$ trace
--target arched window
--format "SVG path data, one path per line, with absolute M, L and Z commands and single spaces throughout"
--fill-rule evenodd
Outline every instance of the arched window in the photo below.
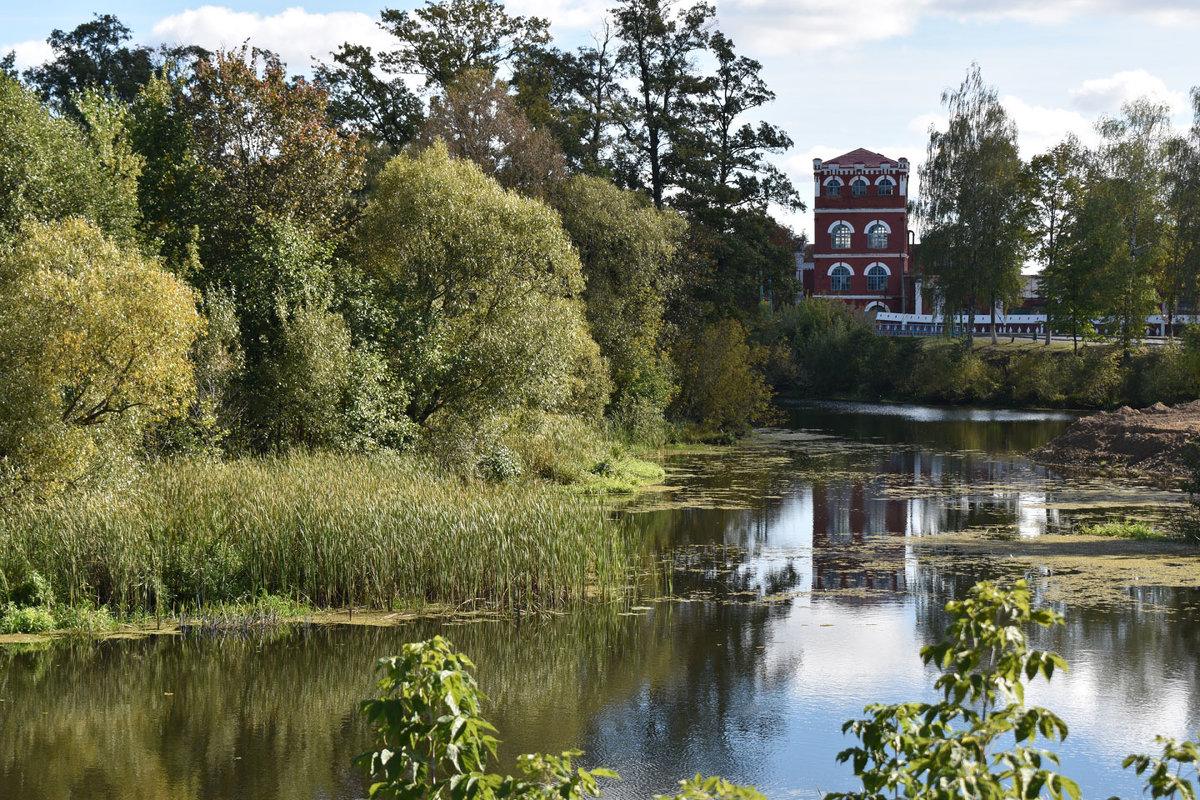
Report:
M 838 223 L 831 231 L 831 245 L 832 249 L 849 249 L 851 246 L 851 228 L 844 223 Z
M 878 194 L 881 196 L 892 196 L 894 184 L 889 178 L 885 178 L 878 183 Z
M 826 197 L 839 197 L 842 185 L 841 181 L 835 177 L 826 184 Z
M 850 292 L 851 271 L 845 266 L 838 265 L 830 270 L 831 291 L 837 293 Z
M 879 292 L 885 291 L 887 287 L 888 272 L 884 267 L 876 265 L 869 268 L 866 272 L 868 291 Z
M 857 178 L 852 183 L 852 195 L 856 197 L 866 196 L 867 192 L 867 182 L 861 178 Z
M 869 249 L 886 249 L 888 242 L 888 229 L 882 223 L 876 223 L 868 228 L 867 232 Z

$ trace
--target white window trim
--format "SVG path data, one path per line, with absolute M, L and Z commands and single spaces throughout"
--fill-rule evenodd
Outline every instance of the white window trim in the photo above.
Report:
M 869 303 L 863 308 L 863 312 L 867 313 L 876 308 L 884 312 L 890 312 L 890 309 L 881 301 L 876 300 Z
M 894 189 L 897 181 L 888 174 L 883 174 L 878 177 L 874 182 L 877 186 L 881 183 L 886 179 L 890 181 L 893 185 Z
M 832 234 L 835 228 L 841 225 L 845 225 L 850 229 L 851 234 L 855 234 L 857 232 L 854 227 L 847 221 L 843 219 L 838 219 L 828 226 L 827 233 Z
M 844 266 L 849 272 L 850 276 L 854 276 L 856 274 L 853 268 L 848 264 L 844 262 L 837 262 L 827 268 L 827 277 L 832 277 L 833 270 Z
M 830 176 L 824 180 L 822 185 L 828 186 L 830 184 L 835 181 L 841 186 L 845 185 L 841 178 L 837 176 Z
M 881 225 L 889 236 L 892 232 L 891 227 L 884 221 L 880 219 L 873 219 L 864 226 L 864 230 L 869 235 L 873 226 L 877 225 Z
M 864 270 L 864 275 L 868 275 L 873 268 L 877 267 L 881 267 L 890 278 L 891 274 L 892 274 L 889 267 L 883 262 L 876 261 L 867 265 Z
M 897 259 L 907 258 L 903 253 L 876 251 L 861 253 L 844 252 L 840 250 L 836 253 L 814 253 L 814 259 L 828 258 L 843 259 L 851 258 L 868 259 L 890 258 Z

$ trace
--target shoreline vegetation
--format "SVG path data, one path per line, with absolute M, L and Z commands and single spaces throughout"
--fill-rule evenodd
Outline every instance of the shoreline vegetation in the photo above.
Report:
M 1160 402 L 1169 404 L 1195 400 L 1200 394 L 1200 331 L 1187 330 L 1180 338 L 1160 345 L 1131 349 L 1127 359 L 1117 343 L 1090 342 L 1075 352 L 1070 343 L 1022 340 L 967 343 L 964 339 L 878 336 L 868 319 L 838 301 L 807 298 L 794 307 L 764 311 L 757 328 L 758 345 L 770 354 L 765 370 L 778 396 L 796 399 L 915 402 L 954 405 L 970 404 L 1014 408 L 1114 409 L 1124 405 L 1141 408 Z
M 286 455 L 217 462 L 183 460 L 150 464 L 128 480 L 7 508 L 0 515 L 0 633 L 35 632 L 60 628 L 100 631 L 128 621 L 150 624 L 165 617 L 252 619 L 257 615 L 294 618 L 321 609 L 419 610 L 432 607 L 509 611 L 549 609 L 623 596 L 641 551 L 630 527 L 613 517 L 589 482 L 559 487 L 540 477 L 493 482 L 446 473 L 415 457 L 388 453 L 361 455 L 294 452 Z M 661 467 L 625 455 L 597 479 L 609 483 L 661 480 Z

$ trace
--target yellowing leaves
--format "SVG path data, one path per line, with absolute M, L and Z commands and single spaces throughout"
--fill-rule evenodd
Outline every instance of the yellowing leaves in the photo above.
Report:
M 60 222 L 27 224 L 12 250 L 0 260 L 0 418 L 6 421 L 0 432 L 0 456 L 6 463 L 7 486 L 0 485 L 4 495 L 24 485 L 48 486 L 71 481 L 86 473 L 95 454 L 114 443 L 108 440 L 135 432 L 147 421 L 179 414 L 193 394 L 193 371 L 187 355 L 202 325 L 190 288 L 154 263 L 115 246 L 87 221 L 70 219 Z

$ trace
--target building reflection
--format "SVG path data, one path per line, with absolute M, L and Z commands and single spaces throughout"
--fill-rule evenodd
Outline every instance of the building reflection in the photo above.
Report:
M 659 529 L 655 539 L 675 542 L 675 592 L 762 597 L 828 591 L 844 593 L 863 591 L 905 594 L 917 564 L 911 540 L 966 530 L 984 531 L 997 536 L 1036 537 L 1063 524 L 1059 511 L 1051 507 L 1060 499 L 1045 471 L 1021 458 L 978 454 L 952 455 L 915 451 L 894 451 L 878 458 L 872 469 L 838 470 L 785 484 L 764 477 L 746 482 L 756 487 L 773 486 L 773 491 L 761 491 L 750 508 L 697 508 L 644 513 L 644 523 Z

